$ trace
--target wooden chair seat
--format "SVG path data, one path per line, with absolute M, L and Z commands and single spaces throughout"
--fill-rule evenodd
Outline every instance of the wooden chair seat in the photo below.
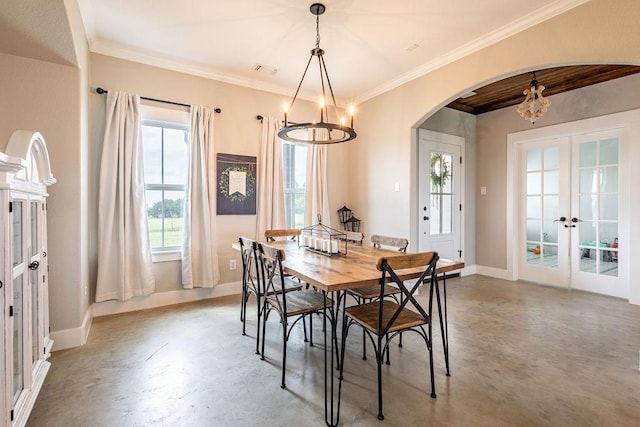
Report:
M 349 290 L 350 294 L 356 297 L 364 299 L 374 299 L 379 297 L 380 293 L 380 288 L 377 286 L 373 286 L 371 287 L 358 288 Z M 400 294 L 401 292 L 398 288 L 390 285 L 385 285 L 383 293 L 384 297 L 388 296 Z
M 378 329 L 380 304 L 376 301 L 371 303 L 363 304 L 346 308 L 346 316 L 356 321 L 361 325 L 375 334 L 381 333 Z M 389 333 L 407 329 L 428 323 L 422 316 L 415 312 L 405 308 L 400 313 L 389 329 Z M 392 317 L 398 309 L 400 305 L 392 301 L 384 301 L 382 316 L 382 324 L 384 325 L 389 323 Z
M 283 276 L 284 290 L 286 292 L 297 291 L 302 290 L 303 286 L 297 279 L 293 279 L 289 276 Z M 268 289 L 267 295 L 273 295 L 274 293 L 281 293 L 282 289 L 280 288 L 275 291 L 272 289 Z
M 292 316 L 320 311 L 325 308 L 324 299 L 322 295 L 312 289 L 308 289 L 295 292 L 288 292 L 286 298 L 286 316 Z M 267 302 L 277 310 L 279 310 L 283 305 L 282 297 L 278 295 L 267 297 Z M 326 308 L 330 308 L 332 305 L 332 301 L 328 298 L 327 301 Z

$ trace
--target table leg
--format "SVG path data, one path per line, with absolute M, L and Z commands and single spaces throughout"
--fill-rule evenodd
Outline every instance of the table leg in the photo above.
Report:
M 323 317 L 324 341 L 324 366 L 325 422 L 329 427 L 334 427 L 339 424 L 341 387 L 341 381 L 339 382 L 337 400 L 334 395 L 336 374 L 335 371 L 339 368 L 341 363 L 336 331 L 338 322 L 337 321 L 339 308 L 341 301 L 343 305 L 342 309 L 344 312 L 346 297 L 345 292 L 335 292 L 334 305 L 329 310 L 329 316 L 327 316 L 326 309 Z M 327 318 L 329 318 L 331 325 L 331 336 L 328 338 Z M 327 302 L 327 293 L 323 292 L 325 307 Z
M 434 283 L 439 319 L 440 326 L 445 360 L 446 374 L 448 376 L 450 376 L 449 362 L 448 341 L 448 330 L 447 313 L 446 290 L 446 273 L 443 273 L 442 281 L 443 283 L 443 300 L 444 304 L 441 303 L 440 293 L 437 275 L 436 277 Z M 443 311 L 442 305 L 444 305 L 444 309 Z M 444 310 L 444 316 L 442 315 Z

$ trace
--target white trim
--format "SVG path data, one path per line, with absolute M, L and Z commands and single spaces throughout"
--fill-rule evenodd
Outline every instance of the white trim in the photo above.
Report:
M 25 397 L 14 409 L 15 413 L 14 414 L 15 418 L 12 424 L 12 427 L 21 427 L 25 426 L 44 382 L 46 376 L 51 366 L 51 363 L 47 361 L 39 361 L 34 373 L 32 384 L 32 387 L 23 391 Z
M 183 303 L 197 301 L 226 296 L 233 295 L 241 293 L 241 281 L 222 284 L 212 288 L 199 288 L 178 290 L 166 292 L 155 293 L 148 296 L 133 298 L 127 301 L 108 301 L 92 304 L 93 317 L 97 317 L 134 311 L 154 308 Z
M 460 270 L 460 276 L 463 277 L 469 276 L 477 274 L 477 265 L 473 265 L 471 266 L 467 266 Z
M 175 261 L 181 261 L 182 254 L 180 250 L 161 251 L 159 250 L 155 252 L 152 252 L 152 262 L 155 263 Z
M 90 306 L 85 313 L 84 319 L 80 327 L 57 331 L 53 331 L 49 334 L 54 343 L 51 351 L 56 351 L 81 346 L 86 343 L 91 328 L 92 320 L 92 309 Z

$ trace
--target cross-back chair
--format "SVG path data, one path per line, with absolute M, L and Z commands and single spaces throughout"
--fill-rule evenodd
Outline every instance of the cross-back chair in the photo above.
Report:
M 299 229 L 271 229 L 267 230 L 266 229 L 264 234 L 267 242 L 271 242 L 275 241 L 278 237 L 287 237 L 292 240 L 296 240 L 299 236 L 301 232 Z
M 325 310 L 332 308 L 332 301 L 324 294 L 319 293 L 312 289 L 306 289 L 295 292 L 277 292 L 282 287 L 287 279 L 284 275 L 282 263 L 285 259 L 285 254 L 283 250 L 261 243 L 259 247 L 259 257 L 261 264 L 261 277 L 264 284 L 265 294 L 263 305 L 264 318 L 262 324 L 262 336 L 261 359 L 265 359 L 265 345 L 266 325 L 270 313 L 274 312 L 278 314 L 282 329 L 283 356 L 282 363 L 282 375 L 281 388 L 286 388 L 285 378 L 286 370 L 287 342 L 294 326 L 307 315 L 315 313 L 326 315 Z M 335 331 L 333 324 L 331 329 Z
M 415 254 L 406 254 L 378 259 L 376 266 L 381 273 L 378 288 L 378 296 L 375 301 L 348 307 L 343 312 L 343 329 L 341 350 L 340 379 L 343 379 L 345 344 L 350 327 L 356 324 L 361 326 L 373 344 L 377 365 L 378 395 L 378 419 L 384 419 L 382 397 L 382 365 L 384 356 L 389 350 L 389 344 L 399 333 L 413 331 L 423 338 L 428 351 L 431 382 L 431 397 L 436 398 L 434 376 L 431 311 L 433 288 L 438 285 L 435 270 L 438 257 L 437 252 L 426 252 Z M 430 293 L 428 310 L 424 309 L 417 301 L 415 297 L 417 289 L 425 282 L 430 282 Z M 384 298 L 384 289 L 388 281 L 393 282 L 399 289 L 403 297 L 401 303 Z M 398 277 L 397 270 L 417 269 L 421 272 L 416 282 L 409 285 Z M 412 306 L 415 310 L 408 309 Z
M 256 321 L 257 325 L 256 332 L 256 354 L 260 354 L 259 348 L 261 327 L 262 309 L 262 301 L 265 291 L 261 281 L 261 270 L 258 257 L 258 244 L 255 240 L 244 237 L 239 238 L 242 266 L 242 283 L 241 320 L 243 324 L 242 335 L 246 335 L 246 326 L 247 304 L 252 293 L 256 301 Z M 295 291 L 302 289 L 302 285 L 298 282 L 287 278 L 283 285 L 284 292 Z
M 371 235 L 371 242 L 375 248 L 382 248 L 382 246 L 395 249 L 400 252 L 405 253 L 409 243 L 407 239 L 401 238 L 377 235 Z M 371 301 L 379 297 L 379 287 L 375 286 L 358 288 L 349 291 L 348 293 L 355 299 L 358 304 Z M 397 287 L 387 284 L 384 288 L 384 297 L 390 297 L 397 301 L 395 302 L 400 302 L 397 297 L 401 292 Z M 363 360 L 367 360 L 366 351 L 366 343 L 365 334 L 363 330 Z M 399 346 L 402 347 L 402 338 L 400 335 Z M 389 359 L 387 354 L 387 364 L 390 364 Z

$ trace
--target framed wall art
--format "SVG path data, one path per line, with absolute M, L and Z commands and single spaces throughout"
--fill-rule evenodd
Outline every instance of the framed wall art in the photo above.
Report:
M 256 182 L 257 168 L 256 157 L 217 153 L 217 215 L 256 215 Z

